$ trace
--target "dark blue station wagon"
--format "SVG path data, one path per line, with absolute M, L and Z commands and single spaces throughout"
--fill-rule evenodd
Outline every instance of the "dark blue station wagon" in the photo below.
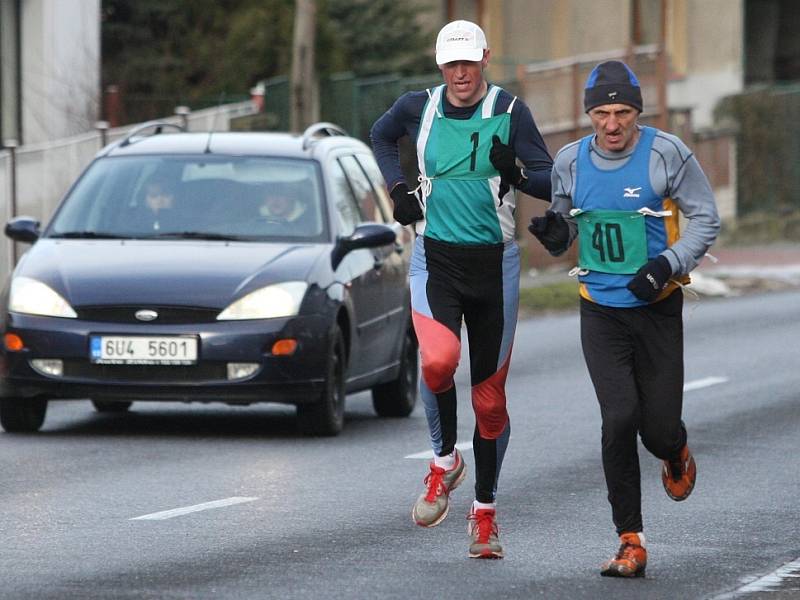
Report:
M 42 232 L 36 220 L 20 216 L 7 223 L 5 233 L 15 241 L 32 243 L 9 278 L 0 300 L 3 340 L 0 350 L 0 424 L 9 432 L 37 431 L 44 422 L 48 402 L 57 399 L 90 399 L 98 411 L 127 411 L 133 401 L 223 402 L 231 405 L 271 402 L 296 404 L 300 430 L 309 435 L 336 435 L 343 427 L 346 394 L 371 388 L 375 411 L 382 416 L 408 416 L 415 406 L 418 371 L 417 345 L 411 325 L 407 278 L 411 233 L 392 220 L 389 196 L 369 147 L 330 124 L 316 124 L 301 135 L 269 133 L 185 133 L 170 124 L 152 123 L 103 149 L 65 196 Z

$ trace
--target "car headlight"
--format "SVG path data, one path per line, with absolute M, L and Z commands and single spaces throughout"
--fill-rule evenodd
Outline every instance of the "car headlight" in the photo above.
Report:
M 250 293 L 232 303 L 217 316 L 217 320 L 264 319 L 297 315 L 303 298 L 308 286 L 306 282 L 285 282 L 264 287 Z
M 64 298 L 47 285 L 37 280 L 22 276 L 12 279 L 9 298 L 9 311 L 18 313 L 67 318 L 77 318 L 77 314 Z

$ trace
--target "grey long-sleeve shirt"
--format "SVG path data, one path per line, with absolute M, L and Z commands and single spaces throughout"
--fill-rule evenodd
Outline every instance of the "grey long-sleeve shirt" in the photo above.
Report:
M 669 262 L 674 274 L 687 274 L 694 269 L 716 239 L 720 226 L 720 221 L 713 193 L 707 178 L 693 154 L 681 140 L 675 136 L 658 130 L 654 139 L 649 162 L 649 177 L 653 191 L 665 198 L 671 198 L 687 219 L 687 225 L 681 233 L 680 239 L 662 253 Z M 552 210 L 565 214 L 570 225 L 570 245 L 577 235 L 577 226 L 568 215 L 572 207 L 572 195 L 575 181 L 578 152 L 580 140 L 564 146 L 556 155 L 552 176 Z M 590 147 L 590 154 L 593 164 L 602 170 L 616 169 L 624 165 L 633 153 L 635 146 L 620 153 L 612 153 L 600 149 L 593 137 Z M 567 250 L 566 246 L 562 251 L 553 254 L 558 255 Z

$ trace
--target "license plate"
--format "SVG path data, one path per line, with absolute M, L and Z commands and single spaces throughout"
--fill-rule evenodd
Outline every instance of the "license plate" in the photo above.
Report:
M 103 364 L 140 364 L 163 365 L 190 365 L 197 363 L 198 345 L 197 337 L 187 336 L 123 336 L 103 335 L 90 337 L 90 359 L 92 363 Z

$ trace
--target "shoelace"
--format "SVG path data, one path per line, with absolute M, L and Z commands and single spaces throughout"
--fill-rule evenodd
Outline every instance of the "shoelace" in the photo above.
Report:
M 684 471 L 682 461 L 678 461 L 676 462 L 670 462 L 670 466 L 671 476 L 674 481 L 679 481 L 682 479 Z
M 429 474 L 425 477 L 424 482 L 427 486 L 427 493 L 425 499 L 427 502 L 431 502 L 435 501 L 436 497 L 444 493 L 445 488 L 443 478 L 445 473 L 444 469 L 432 466 Z
M 635 545 L 628 543 L 622 543 L 615 558 L 617 560 L 627 560 L 633 562 L 638 562 L 638 560 L 634 553 Z
M 478 534 L 478 543 L 488 543 L 490 537 L 493 533 L 497 534 L 498 531 L 494 516 L 490 511 L 482 511 L 479 513 L 477 512 L 469 514 L 467 519 L 474 522 L 473 531 L 477 528 Z

